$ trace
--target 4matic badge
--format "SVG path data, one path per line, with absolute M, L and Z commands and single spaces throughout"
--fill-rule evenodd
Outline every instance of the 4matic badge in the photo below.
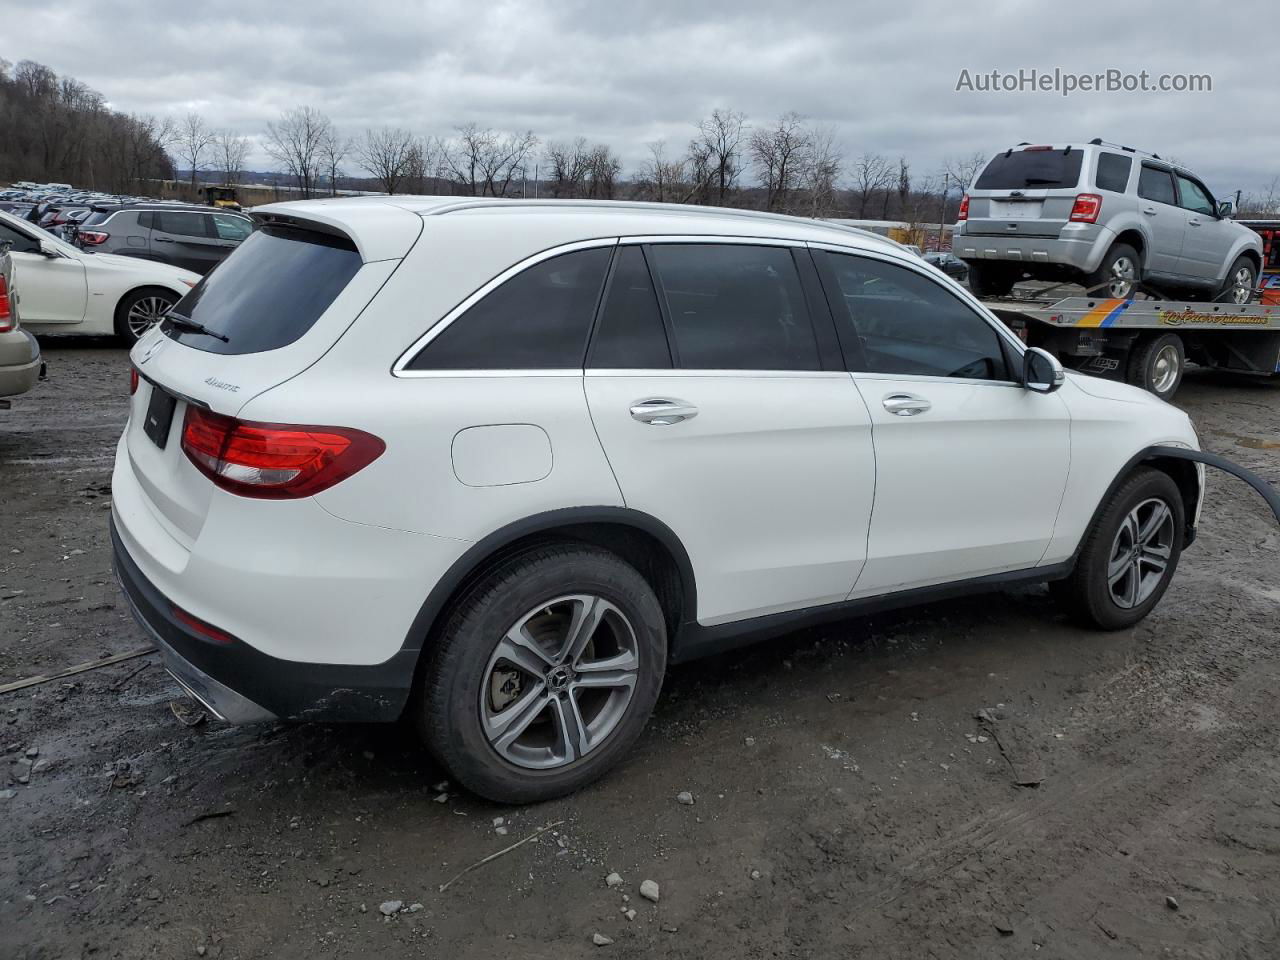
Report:
M 238 392 L 241 386 L 219 380 L 214 377 L 204 379 L 204 383 L 213 387 L 231 392 Z

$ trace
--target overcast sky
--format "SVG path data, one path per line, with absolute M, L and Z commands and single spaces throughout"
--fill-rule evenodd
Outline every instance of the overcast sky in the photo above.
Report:
M 847 157 L 866 151 L 908 157 L 916 174 L 933 173 L 947 156 L 992 152 L 1018 142 L 1083 141 L 1097 136 L 1173 156 L 1204 176 L 1217 194 L 1258 190 L 1280 172 L 1280 126 L 1272 116 L 1277 57 L 1272 43 L 1253 41 L 1252 25 L 1270 30 L 1275 10 L 1272 0 L 1235 0 L 1216 17 L 1187 4 L 1076 0 L 1069 3 L 816 0 L 599 0 L 530 0 L 462 3 L 443 0 L 208 0 L 202 3 L 156 3 L 145 0 L 0 0 L 0 58 L 37 60 L 91 84 L 119 110 L 161 115 L 200 111 L 211 124 L 256 136 L 284 109 L 305 103 L 321 109 L 347 134 L 386 124 L 439 135 L 468 120 L 501 129 L 532 129 L 544 142 L 581 135 L 613 145 L 631 172 L 642 160 L 646 143 L 664 137 L 677 151 L 688 141 L 695 121 L 717 107 L 733 108 L 761 125 L 790 109 L 836 129 Z M 1090 73 L 1105 69 L 1211 75 L 1212 93 L 955 92 L 961 73 L 1015 72 L 1020 68 Z M 257 146 L 250 167 L 271 167 Z

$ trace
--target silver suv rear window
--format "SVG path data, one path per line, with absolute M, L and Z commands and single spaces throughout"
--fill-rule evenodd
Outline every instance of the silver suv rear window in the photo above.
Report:
M 344 238 L 290 227 L 265 226 L 258 229 L 174 306 L 171 312 L 209 330 L 208 334 L 166 322 L 163 329 L 170 338 L 196 349 L 226 355 L 257 353 L 282 348 L 303 336 L 340 293 L 363 264 L 353 244 Z
M 1011 190 L 1073 188 L 1079 183 L 1083 151 L 1078 149 L 1030 149 L 1009 151 L 996 155 L 988 164 L 974 185 L 977 190 Z

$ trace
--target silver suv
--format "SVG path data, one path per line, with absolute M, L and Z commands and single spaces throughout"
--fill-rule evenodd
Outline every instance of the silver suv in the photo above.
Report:
M 1189 172 L 1157 156 L 1096 139 L 1081 145 L 1016 145 L 992 157 L 961 204 L 953 249 L 970 266 L 969 285 L 977 296 L 1002 297 L 1022 278 L 1079 282 L 1098 293 L 1126 299 L 1141 285 L 1178 297 L 1248 303 L 1262 263 L 1262 244 L 1257 233 L 1228 219 L 1230 202 L 1217 203 L 1204 183 Z

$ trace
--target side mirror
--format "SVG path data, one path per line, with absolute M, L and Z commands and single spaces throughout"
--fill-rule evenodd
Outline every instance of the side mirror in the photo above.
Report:
M 1227 218 L 1231 216 L 1234 211 L 1234 207 L 1232 201 L 1223 200 L 1219 202 L 1217 211 L 1219 218 Z
M 40 241 L 39 246 L 39 253 L 43 256 L 50 259 L 55 259 L 62 258 L 63 254 L 55 247 L 47 241 Z
M 1055 356 L 1040 348 L 1030 347 L 1024 354 L 1022 383 L 1027 389 L 1044 394 L 1052 393 L 1061 387 L 1065 380 L 1064 368 Z

